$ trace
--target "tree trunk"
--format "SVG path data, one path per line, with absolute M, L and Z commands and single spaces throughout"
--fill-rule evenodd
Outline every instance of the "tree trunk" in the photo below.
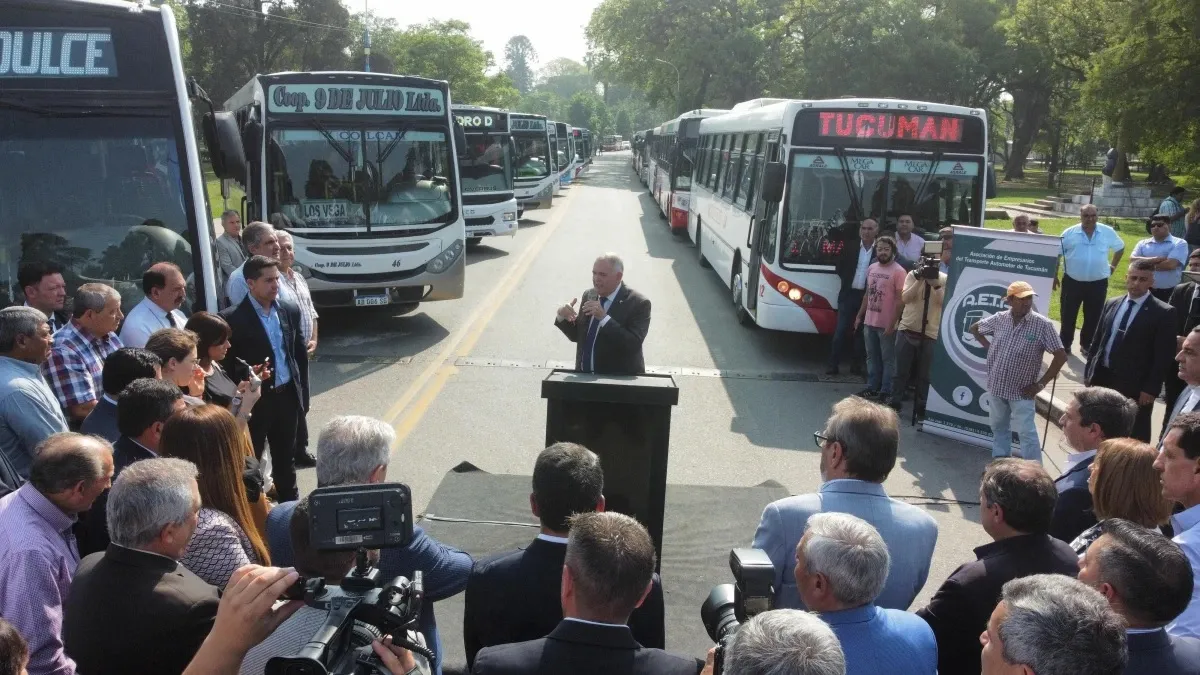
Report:
M 1061 184 L 1059 177 L 1061 170 L 1062 163 L 1060 159 L 1062 147 L 1062 127 L 1061 123 L 1056 123 L 1051 135 L 1051 154 L 1050 161 L 1047 173 L 1047 188 L 1052 190 L 1058 189 Z
M 1112 178 L 1113 183 L 1132 184 L 1127 155 L 1133 151 L 1133 142 L 1129 131 L 1130 121 L 1127 113 L 1122 115 L 1117 144 L 1118 155 Z
M 1005 169 L 1005 180 L 1024 179 L 1024 165 L 1033 146 L 1038 130 L 1049 111 L 1050 93 L 1048 88 L 1019 88 L 1013 90 L 1013 114 L 1014 122 L 1013 143 Z

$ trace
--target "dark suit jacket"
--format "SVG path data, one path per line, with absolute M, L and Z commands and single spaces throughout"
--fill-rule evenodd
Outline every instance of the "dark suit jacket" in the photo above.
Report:
M 1082 462 L 1055 479 L 1055 486 L 1058 493 L 1050 528 L 1050 535 L 1068 544 L 1080 534 L 1098 522 L 1093 512 L 1092 498 L 1088 486 L 1090 467 L 1094 460 L 1094 456 Z
M 1200 672 L 1200 640 L 1195 638 L 1175 636 L 1166 633 L 1164 628 L 1153 633 L 1129 634 L 1127 640 L 1129 661 L 1124 675 L 1195 675 Z
M 111 443 L 117 442 L 121 435 L 117 425 L 117 405 L 101 397 L 98 403 L 85 418 L 80 428 L 81 433 L 100 436 Z
M 212 628 L 219 600 L 217 590 L 171 559 L 151 553 L 125 548 L 112 544 L 106 552 L 89 555 L 80 562 L 64 607 L 63 637 L 65 652 L 75 660 L 79 674 L 96 675 L 125 675 L 135 673 L 170 675 L 182 672 Z
M 1191 301 L 1197 286 L 1196 283 L 1188 281 L 1177 285 L 1173 290 L 1169 299 L 1168 304 L 1175 309 L 1176 327 L 1176 336 L 1186 336 L 1196 325 L 1200 325 L 1200 315 L 1191 316 Z
M 646 369 L 641 346 L 650 327 L 651 313 L 651 302 L 644 296 L 623 283 L 606 314 L 611 318 L 596 334 L 593 356 L 596 374 L 643 374 Z M 582 370 L 582 357 L 591 318 L 581 314 L 574 323 L 558 320 L 554 323 L 571 341 L 576 343 L 576 370 Z M 594 289 L 588 289 L 583 293 L 581 303 L 598 298 Z
M 938 672 L 957 675 L 981 673 L 981 647 L 978 636 L 985 630 L 989 618 L 999 601 L 1003 584 L 1010 580 L 1034 574 L 1049 573 L 1076 576 L 1078 569 L 1077 556 L 1069 546 L 1046 535 L 1030 534 L 994 542 L 974 549 L 978 559 L 962 565 L 944 582 L 927 606 L 915 612 L 928 622 L 935 634 L 938 646 Z
M 219 313 L 231 327 L 230 347 L 222 366 L 237 383 L 243 380 L 249 375 L 236 359 L 240 358 L 251 366 L 261 364 L 267 357 L 271 358 L 271 379 L 262 385 L 274 388 L 278 371 L 276 361 L 267 333 L 248 295 L 236 306 L 227 308 Z M 294 303 L 280 296 L 276 304 L 283 334 L 283 348 L 288 360 L 290 379 L 304 409 L 308 408 L 309 397 L 307 349 L 300 328 L 300 310 Z
M 844 243 L 841 255 L 836 266 L 837 272 L 841 280 L 843 288 L 850 288 L 857 268 L 859 251 L 863 245 L 858 233 L 859 227 L 859 222 L 846 222 L 841 229 L 841 236 Z M 869 258 L 871 263 L 876 262 L 876 255 L 873 247 Z M 858 311 L 856 306 L 853 311 Z
M 106 517 L 106 507 L 109 491 L 105 490 L 94 502 L 92 508 L 87 512 L 80 514 L 74 527 L 79 553 L 81 557 L 98 552 L 103 552 L 108 548 L 110 541 Z M 114 481 L 124 469 L 134 462 L 155 457 L 152 453 L 125 436 L 120 436 L 113 445 Z
M 567 545 L 536 539 L 525 548 L 489 557 L 476 563 L 466 587 L 463 635 L 468 666 L 472 665 L 479 650 L 485 647 L 537 639 L 548 635 L 563 619 L 560 597 L 561 575 Z M 634 611 L 629 622 L 633 636 L 643 647 L 665 648 L 664 600 L 660 578 L 655 575 L 652 589 L 642 606 Z
M 564 619 L 547 637 L 532 641 L 488 647 L 479 652 L 471 672 L 476 675 L 695 675 L 703 665 L 700 661 L 639 645 L 628 627 L 600 626 Z
M 1109 360 L 1116 382 L 1116 389 L 1126 396 L 1136 400 L 1141 391 L 1158 396 L 1174 362 L 1176 330 L 1175 309 L 1151 295 L 1145 299 L 1137 313 L 1128 323 L 1124 339 L 1115 346 Z M 1099 329 L 1094 334 L 1085 371 L 1085 380 L 1090 386 L 1096 369 L 1104 355 L 1104 349 L 1110 336 L 1118 327 L 1115 322 L 1117 312 L 1127 296 L 1123 295 L 1106 301 L 1100 320 Z

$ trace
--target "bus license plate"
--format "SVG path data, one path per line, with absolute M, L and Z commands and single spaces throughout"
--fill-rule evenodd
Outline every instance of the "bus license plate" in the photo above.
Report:
M 379 306 L 388 305 L 390 301 L 388 294 L 381 294 L 379 295 L 360 295 L 355 298 L 355 305 L 360 307 L 367 306 Z

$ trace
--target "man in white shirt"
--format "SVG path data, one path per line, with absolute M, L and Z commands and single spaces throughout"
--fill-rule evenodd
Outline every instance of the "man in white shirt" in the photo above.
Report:
M 151 334 L 165 328 L 183 328 L 187 320 L 186 316 L 179 310 L 186 298 L 186 281 L 179 267 L 172 263 L 162 262 L 152 265 L 143 275 L 142 285 L 145 296 L 128 314 L 119 336 L 124 346 L 143 349 Z
M 1172 516 L 1170 521 L 1175 534 L 1174 540 L 1183 550 L 1192 568 L 1194 576 L 1200 577 L 1200 413 L 1188 412 L 1179 415 L 1171 422 L 1154 465 L 1160 476 L 1164 497 L 1181 505 L 1185 510 Z M 1188 607 L 1167 628 L 1167 632 L 1177 636 L 1200 637 L 1200 584 L 1195 584 Z
M 896 238 L 897 248 L 897 262 L 907 270 L 911 271 L 923 253 L 925 241 L 920 235 L 914 233 L 914 220 L 910 214 L 902 213 L 897 217 L 897 234 Z
M 845 246 L 837 268 L 841 281 L 837 307 L 837 323 L 831 345 L 829 366 L 826 375 L 838 375 L 845 341 L 850 340 L 854 343 L 855 358 L 850 369 L 852 373 L 860 372 L 859 362 L 865 359 L 865 344 L 853 326 L 866 289 L 868 268 L 875 260 L 875 241 L 879 230 L 877 221 L 868 218 L 859 225 L 857 243 L 850 232 L 846 235 Z

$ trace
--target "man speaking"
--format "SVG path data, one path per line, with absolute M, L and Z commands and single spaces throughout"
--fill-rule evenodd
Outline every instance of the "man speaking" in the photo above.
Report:
M 646 297 L 622 283 L 623 263 L 617 255 L 609 253 L 596 258 L 592 272 L 593 288 L 584 291 L 582 304 L 576 312 L 577 298 L 558 309 L 555 325 L 576 345 L 576 371 L 603 374 L 642 374 L 646 371 L 641 347 L 650 326 L 651 303 Z

